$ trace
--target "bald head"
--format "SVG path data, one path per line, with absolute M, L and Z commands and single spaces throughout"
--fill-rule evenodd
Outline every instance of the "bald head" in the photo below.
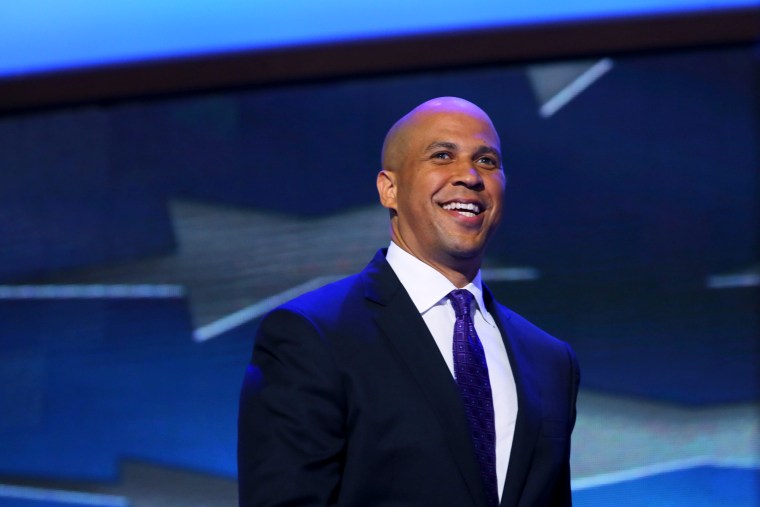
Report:
M 473 103 L 457 97 L 439 97 L 427 101 L 416 107 L 396 122 L 387 133 L 382 147 L 382 169 L 389 171 L 398 170 L 407 154 L 410 139 L 418 128 L 423 124 L 425 119 L 435 115 L 447 113 L 454 114 L 465 114 L 482 120 L 488 123 L 495 132 L 492 122 L 486 113 L 479 107 Z

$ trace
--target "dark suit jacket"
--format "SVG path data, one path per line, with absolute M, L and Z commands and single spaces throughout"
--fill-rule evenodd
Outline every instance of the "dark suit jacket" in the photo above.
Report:
M 241 394 L 238 452 L 240 506 L 300 506 L 405 507 L 486 506 L 486 501 L 462 403 L 454 380 L 424 322 L 380 251 L 363 272 L 294 299 L 267 315 L 261 323 Z M 558 506 L 570 505 L 569 458 L 579 372 L 573 350 L 494 301 L 486 288 L 485 301 L 504 338 L 517 388 L 518 414 L 502 503 L 504 507 Z

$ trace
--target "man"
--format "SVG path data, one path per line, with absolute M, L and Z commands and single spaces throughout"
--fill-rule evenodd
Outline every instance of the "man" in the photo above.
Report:
M 494 301 L 479 277 L 485 247 L 500 222 L 506 179 L 502 166 L 499 138 L 488 116 L 472 102 L 446 96 L 425 102 L 398 121 L 386 136 L 377 187 L 382 205 L 390 210 L 391 246 L 378 254 L 361 273 L 302 296 L 271 312 L 261 323 L 241 395 L 238 454 L 240 506 L 493 506 L 560 506 L 571 505 L 569 459 L 579 373 L 573 350 Z

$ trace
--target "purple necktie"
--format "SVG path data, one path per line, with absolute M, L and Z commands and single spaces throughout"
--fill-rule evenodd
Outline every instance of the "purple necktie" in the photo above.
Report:
M 495 422 L 492 394 L 484 350 L 475 330 L 471 314 L 471 304 L 474 296 L 467 290 L 459 289 L 448 294 L 456 315 L 453 340 L 454 371 L 456 381 L 462 397 L 466 414 L 470 427 L 476 455 L 490 506 L 498 506 L 495 448 Z

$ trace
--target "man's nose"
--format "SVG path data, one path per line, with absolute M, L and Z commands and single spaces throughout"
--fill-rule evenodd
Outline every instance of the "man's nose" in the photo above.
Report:
M 463 185 L 472 188 L 478 187 L 483 185 L 483 177 L 473 163 L 467 162 L 469 163 L 463 164 L 455 169 L 456 172 L 452 183 L 455 185 Z

